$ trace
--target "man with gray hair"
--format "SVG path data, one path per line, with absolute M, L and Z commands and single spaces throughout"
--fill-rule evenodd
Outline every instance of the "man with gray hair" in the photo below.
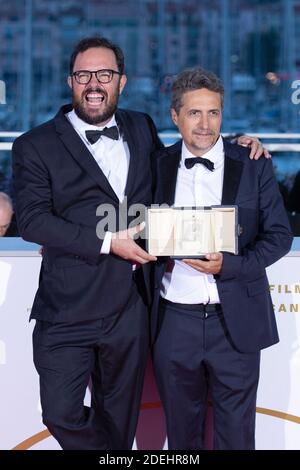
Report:
M 2 192 L 0 192 L 0 236 L 2 237 L 6 235 L 10 226 L 13 214 L 13 209 L 12 202 L 10 198 L 6 193 Z
M 194 450 L 203 448 L 208 389 L 210 389 L 213 402 L 214 422 L 214 450 L 254 449 L 256 395 L 259 377 L 260 350 L 278 342 L 276 323 L 265 269 L 289 251 L 292 239 L 286 214 L 270 160 L 263 158 L 256 162 L 248 158 L 249 149 L 226 142 L 220 134 L 224 91 L 222 83 L 213 73 L 199 68 L 182 72 L 173 83 L 172 93 L 171 116 L 183 139 L 170 147 L 156 151 L 154 157 L 155 203 L 172 205 L 179 207 L 197 207 L 220 205 L 238 205 L 238 222 L 243 230 L 238 240 L 238 253 L 234 255 L 227 252 L 207 253 L 204 259 L 177 259 L 159 258 L 155 270 L 155 294 L 152 312 L 152 334 L 154 338 L 154 366 L 159 389 L 166 415 L 169 449 Z

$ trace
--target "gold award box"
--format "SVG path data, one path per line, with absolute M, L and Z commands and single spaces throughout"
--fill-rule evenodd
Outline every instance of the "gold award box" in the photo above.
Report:
M 200 258 L 209 253 L 224 251 L 237 254 L 238 248 L 238 219 L 237 214 L 238 210 L 238 206 L 220 206 L 200 207 L 176 207 L 168 208 L 153 206 L 147 209 L 147 249 L 150 254 L 156 256 L 169 256 L 177 258 Z

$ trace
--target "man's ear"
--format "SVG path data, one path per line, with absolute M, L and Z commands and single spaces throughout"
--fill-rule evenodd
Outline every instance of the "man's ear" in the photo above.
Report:
M 120 79 L 119 86 L 119 91 L 120 95 L 122 93 L 125 86 L 127 82 L 127 76 L 124 74 L 122 74 Z
M 68 85 L 72 90 L 72 77 L 70 76 L 68 76 L 67 81 Z
M 178 127 L 178 116 L 174 108 L 171 108 L 171 117 L 175 125 Z

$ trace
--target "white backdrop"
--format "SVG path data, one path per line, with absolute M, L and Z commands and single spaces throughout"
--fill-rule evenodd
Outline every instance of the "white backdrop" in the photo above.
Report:
M 11 449 L 15 447 L 35 449 L 59 449 L 58 445 L 52 437 L 48 437 L 42 422 L 39 402 L 38 379 L 32 361 L 31 335 L 34 322 L 27 323 L 33 298 L 37 285 L 41 256 L 11 256 L 0 252 L 0 371 L 1 389 L 0 412 L 0 449 Z M 281 342 L 277 345 L 262 352 L 261 376 L 257 404 L 257 436 L 256 440 L 258 449 L 300 449 L 300 350 L 299 346 L 300 334 L 300 278 L 298 253 L 293 253 L 269 268 L 268 273 L 278 324 Z M 153 394 L 147 392 L 153 388 L 153 378 L 148 374 L 145 396 L 150 403 L 142 404 L 148 413 L 139 429 L 138 447 L 143 448 L 143 434 L 161 435 L 161 447 L 164 443 L 164 432 L 162 418 L 157 416 L 158 398 L 153 403 Z
M 300 321 L 300 257 L 295 255 L 285 257 L 268 269 L 268 277 L 281 341 L 276 345 L 263 351 L 257 406 L 258 406 L 256 440 L 258 449 L 300 449 Z

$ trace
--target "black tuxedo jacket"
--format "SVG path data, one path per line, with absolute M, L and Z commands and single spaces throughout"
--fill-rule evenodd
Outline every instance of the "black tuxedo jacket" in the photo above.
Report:
M 55 118 L 16 139 L 13 148 L 13 178 L 16 201 L 16 212 L 20 234 L 25 240 L 41 244 L 44 248 L 39 286 L 32 309 L 31 317 L 51 321 L 80 321 L 107 316 L 124 308 L 130 295 L 132 278 L 132 263 L 112 255 L 100 255 L 102 240 L 96 236 L 96 226 L 102 217 L 96 216 L 96 209 L 101 204 L 111 204 L 116 210 L 116 231 L 119 226 L 119 201 L 108 181 L 91 154 L 65 116 L 73 108 L 69 105 L 63 107 Z M 151 204 L 151 172 L 150 155 L 156 149 L 162 146 L 151 118 L 146 114 L 130 111 L 118 110 L 116 114 L 117 123 L 130 151 L 130 162 L 125 194 L 128 199 L 128 207 L 136 203 L 147 205 Z
M 254 161 L 249 159 L 249 149 L 224 141 L 225 158 L 222 200 L 223 205 L 238 204 L 238 217 L 242 232 L 238 242 L 239 250 L 238 255 L 224 253 L 222 272 L 215 276 L 219 295 L 228 329 L 235 345 L 240 351 L 253 352 L 266 347 L 278 341 L 276 323 L 265 268 L 273 263 L 289 251 L 292 242 L 292 238 L 286 213 L 274 174 L 271 161 L 264 158 Z M 153 172 L 155 180 L 155 203 L 173 205 L 174 201 L 178 167 L 181 157 L 182 141 L 174 145 L 156 152 L 153 161 Z M 158 332 L 158 308 L 160 285 L 167 263 L 167 258 L 160 258 L 155 267 L 154 282 L 155 291 L 152 312 L 152 337 L 154 341 Z

